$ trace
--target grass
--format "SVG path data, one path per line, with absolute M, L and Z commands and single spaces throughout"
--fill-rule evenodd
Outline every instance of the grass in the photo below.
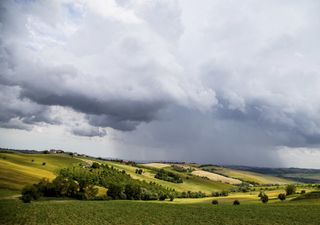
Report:
M 144 173 L 140 175 L 135 173 L 135 171 L 138 167 L 131 166 L 113 162 L 107 162 L 107 164 L 111 165 L 118 169 L 125 170 L 129 174 L 135 179 L 144 180 L 148 182 L 155 182 L 166 187 L 172 188 L 179 192 L 186 191 L 201 191 L 210 194 L 214 191 L 229 190 L 232 186 L 232 185 L 219 182 L 205 179 L 197 176 L 190 176 L 185 173 L 179 173 L 170 169 L 166 169 L 179 174 L 183 179 L 183 183 L 174 183 L 166 181 L 161 180 L 154 178 L 156 172 L 154 169 L 147 167 L 143 167 Z
M 175 204 L 135 201 L 89 201 L 59 200 L 33 202 L 29 204 L 25 204 L 17 200 L 0 200 L 0 216 L 1 220 L 0 224 L 26 224 L 35 225 L 39 224 L 43 225 L 50 224 L 89 224 L 93 225 L 98 224 L 116 224 L 137 225 L 150 224 L 159 225 L 163 224 L 168 225 L 172 224 L 177 225 L 182 224 L 186 225 L 191 224 L 222 224 L 231 225 L 252 224 L 295 225 L 302 224 L 306 225 L 319 224 L 320 204 L 310 203 L 301 204 L 293 202 L 270 204 L 242 204 L 238 206 L 234 206 L 230 204 L 225 204 L 213 205 L 209 203 L 205 204 Z
M 0 153 L 0 188 L 2 189 L 19 190 L 23 188 L 23 186 L 30 184 L 37 183 L 40 179 L 45 178 L 53 179 L 56 175 L 59 169 L 69 167 L 81 163 L 81 161 L 66 155 L 34 154 L 12 153 Z M 45 162 L 45 165 L 42 164 Z

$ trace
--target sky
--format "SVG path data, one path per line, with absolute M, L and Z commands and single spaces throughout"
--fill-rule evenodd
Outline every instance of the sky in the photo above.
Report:
M 301 1 L 297 0 L 201 0 L 169 0 L 68 0 L 52 1 L 22 0 L 2 0 L 0 4 L 0 147 L 21 149 L 62 149 L 96 156 L 140 160 L 171 160 L 206 163 L 268 167 L 291 167 L 320 168 L 320 2 L 316 0 Z

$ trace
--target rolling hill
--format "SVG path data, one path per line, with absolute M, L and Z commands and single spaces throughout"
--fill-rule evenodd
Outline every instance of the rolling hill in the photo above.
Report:
M 219 191 L 228 190 L 239 184 L 243 181 L 250 181 L 262 184 L 281 184 L 290 183 L 290 180 L 268 175 L 247 171 L 232 169 L 224 167 L 204 166 L 192 164 L 178 165 L 167 163 L 154 163 L 140 164 L 117 161 L 97 159 L 92 157 L 74 156 L 66 154 L 31 154 L 11 151 L 13 152 L 0 152 L 0 189 L 21 190 L 23 186 L 37 182 L 42 178 L 46 178 L 53 179 L 56 175 L 59 169 L 76 166 L 80 164 L 89 164 L 95 162 L 104 163 L 126 172 L 134 179 L 143 180 L 147 182 L 154 182 L 168 188 L 172 188 L 180 192 L 184 192 L 191 191 L 196 192 L 200 191 L 210 195 L 214 191 Z M 161 169 L 176 174 L 182 178 L 183 183 L 175 183 L 155 178 L 156 173 Z M 175 168 L 184 167 L 190 169 L 180 171 Z M 142 174 L 136 173 L 136 169 L 144 169 Z

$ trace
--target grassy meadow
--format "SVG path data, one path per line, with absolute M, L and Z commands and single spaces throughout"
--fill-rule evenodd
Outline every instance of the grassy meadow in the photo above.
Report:
M 0 212 L 1 224 L 26 224 L 35 225 L 64 224 L 89 224 L 93 225 L 98 224 L 136 225 L 151 224 L 176 225 L 213 224 L 228 224 L 232 225 L 249 224 L 261 224 L 286 225 L 302 224 L 306 225 L 319 224 L 320 214 L 320 203 L 296 202 L 292 202 L 269 204 L 243 204 L 236 206 L 227 203 L 216 205 L 200 203 L 181 204 L 132 201 L 86 201 L 64 200 L 39 201 L 25 204 L 17 200 L 0 200 L 1 211 Z
M 173 188 L 178 191 L 202 191 L 210 196 L 210 192 L 228 190 L 237 186 L 201 177 L 211 175 L 210 172 L 204 171 L 197 165 L 189 164 L 185 166 L 201 172 L 194 174 L 190 172 L 177 172 L 168 164 L 155 163 L 130 165 L 113 161 L 103 161 L 88 157 L 75 157 L 65 154 L 40 154 L 6 153 L 1 152 L 0 157 L 0 224 L 6 225 L 17 224 L 43 225 L 50 224 L 115 224 L 119 225 L 124 224 L 128 225 L 135 224 L 163 224 L 167 225 L 190 224 L 262 224 L 283 225 L 306 224 L 319 224 L 320 218 L 320 194 L 318 188 L 301 184 L 297 186 L 297 193 L 289 196 L 282 203 L 278 198 L 279 193 L 285 193 L 285 185 L 293 181 L 276 177 L 252 172 L 237 170 L 224 167 L 214 167 L 212 176 L 243 180 L 249 180 L 263 184 L 252 188 L 247 192 L 231 192 L 228 196 L 218 197 L 192 198 L 175 198 L 173 202 L 168 200 L 163 201 L 155 200 L 146 201 L 138 200 L 78 200 L 63 198 L 44 197 L 39 200 L 24 204 L 19 198 L 22 189 L 25 185 L 37 183 L 42 178 L 54 179 L 60 169 L 96 162 L 103 163 L 122 171 L 123 170 L 134 179 L 155 182 L 165 187 Z M 183 179 L 183 183 L 174 183 L 154 178 L 158 169 L 164 169 L 179 174 Z M 258 196 L 261 190 L 269 196 L 268 204 L 263 204 Z M 98 196 L 105 195 L 107 188 L 99 186 Z M 138 168 L 142 168 L 144 172 L 140 174 L 135 173 Z M 219 205 L 213 205 L 211 200 L 218 200 Z M 234 200 L 239 200 L 241 205 L 233 205 Z M 304 195 L 299 194 L 302 190 L 307 191 Z M 277 186 L 270 186 L 271 183 L 278 184 Z

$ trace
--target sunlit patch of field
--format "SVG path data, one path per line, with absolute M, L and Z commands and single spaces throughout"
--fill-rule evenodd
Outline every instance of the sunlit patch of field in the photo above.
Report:
M 217 173 L 222 174 L 226 176 L 239 179 L 250 182 L 255 182 L 261 184 L 277 184 L 281 185 L 291 183 L 293 183 L 293 181 L 286 179 L 273 176 L 247 171 L 245 171 L 233 169 L 221 167 L 216 167 L 214 168 Z
M 53 179 L 56 175 L 59 169 L 69 167 L 77 164 L 82 161 L 70 157 L 62 155 L 36 154 L 10 153 L 0 153 L 0 188 L 6 189 L 17 190 L 21 190 L 25 185 L 37 183 L 40 179 L 44 178 Z
M 165 168 L 166 167 L 170 167 L 171 165 L 170 164 L 158 163 L 146 163 L 148 164 L 143 164 L 143 166 L 148 167 L 159 169 Z
M 211 180 L 220 182 L 224 183 L 235 184 L 240 184 L 243 182 L 237 179 L 227 177 L 217 174 L 214 173 L 201 170 L 196 170 L 191 172 L 193 173 L 191 174 L 202 177 L 206 177 L 210 179 Z

